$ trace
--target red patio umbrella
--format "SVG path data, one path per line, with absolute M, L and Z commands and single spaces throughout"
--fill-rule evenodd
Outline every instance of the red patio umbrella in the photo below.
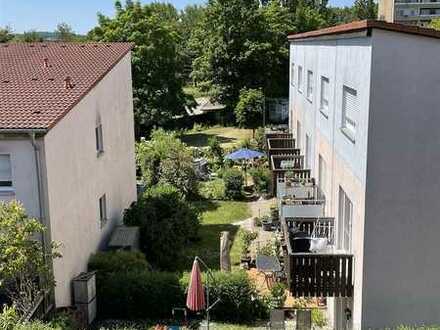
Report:
M 205 294 L 203 285 L 202 280 L 201 272 L 197 258 L 194 261 L 191 273 L 191 276 L 188 290 L 186 304 L 189 310 L 194 311 L 200 311 L 206 309 Z

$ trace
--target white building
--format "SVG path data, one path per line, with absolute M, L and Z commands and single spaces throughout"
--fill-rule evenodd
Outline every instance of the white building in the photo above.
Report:
M 378 5 L 378 16 L 380 20 L 384 20 L 388 22 L 424 26 L 428 26 L 432 20 L 440 18 L 440 1 L 436 0 L 379 0 Z
M 62 258 L 56 260 L 53 265 L 56 282 L 55 299 L 57 307 L 71 306 L 71 279 L 86 270 L 89 256 L 105 243 L 114 226 L 121 221 L 122 212 L 136 199 L 136 188 L 131 67 L 131 44 L 125 43 L 91 44 L 83 43 L 0 44 L 0 200 L 16 199 L 22 202 L 29 215 L 41 219 L 48 229 L 45 241 L 53 240 L 61 244 Z
M 338 249 L 354 255 L 353 283 L 354 287 L 353 298 L 328 299 L 335 310 L 335 329 L 359 329 L 380 328 L 402 324 L 440 324 L 440 248 L 438 243 L 440 234 L 440 174 L 440 129 L 440 68 L 438 61 L 440 54 L 440 33 L 432 30 L 375 21 L 363 21 L 290 36 L 290 126 L 296 135 L 297 147 L 304 151 L 306 168 L 310 168 L 326 198 L 325 215 L 336 219 L 336 244 Z M 347 314 L 352 314 L 347 323 Z

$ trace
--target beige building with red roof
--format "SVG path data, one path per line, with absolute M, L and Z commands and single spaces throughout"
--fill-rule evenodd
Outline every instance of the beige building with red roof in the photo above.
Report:
M 48 229 L 45 242 L 52 240 L 61 243 L 62 258 L 55 260 L 53 265 L 56 282 L 55 299 L 57 307 L 72 305 L 71 279 L 87 270 L 89 256 L 105 244 L 114 226 L 121 222 L 123 212 L 136 198 L 136 187 L 131 65 L 131 43 L 25 43 L 19 44 L 0 44 L 0 201 L 16 199 L 23 203 L 29 215 L 41 219 Z

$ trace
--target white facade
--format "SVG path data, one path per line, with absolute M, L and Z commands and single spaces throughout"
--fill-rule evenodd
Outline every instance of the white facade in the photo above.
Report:
M 296 140 L 303 141 L 300 147 L 311 160 L 312 176 L 324 179 L 318 183 L 326 197 L 326 216 L 336 218 L 336 241 L 339 247 L 354 254 L 354 299 L 341 302 L 331 299 L 329 305 L 336 310 L 335 329 L 355 329 L 380 328 L 402 324 L 440 323 L 440 290 L 439 263 L 433 262 L 440 251 L 435 238 L 440 231 L 440 204 L 434 201 L 440 190 L 438 179 L 440 151 L 436 146 L 440 139 L 440 131 L 435 128 L 440 121 L 437 96 L 440 91 L 440 68 L 433 63 L 440 53 L 440 43 L 438 39 L 376 29 L 364 30 L 337 35 L 293 40 L 290 46 L 290 127 L 298 135 Z M 345 307 L 351 309 L 352 317 L 351 322 L 345 322 Z M 307 71 L 313 72 L 312 86 L 307 86 Z M 302 91 L 298 88 L 299 70 L 303 72 Z M 313 90 L 312 95 L 307 95 L 308 88 Z
M 49 235 L 52 240 L 62 244 L 60 250 L 63 257 L 54 261 L 54 271 L 56 283 L 55 298 L 57 307 L 72 305 L 71 288 L 72 278 L 87 270 L 89 256 L 105 243 L 113 227 L 121 221 L 123 212 L 136 198 L 136 183 L 134 145 L 134 129 L 131 78 L 131 54 L 127 54 L 71 111 L 44 135 L 37 137 L 37 143 L 40 149 L 43 214 L 43 218 L 49 229 Z M 0 143 L 0 153 L 10 154 L 12 171 L 12 187 L 0 189 L 0 199 L 5 200 L 15 198 L 23 203 L 29 215 L 38 217 L 40 213 L 35 153 L 29 136 L 25 135 L 18 136 L 4 135 Z M 96 128 L 100 123 L 102 127 L 102 142 L 103 152 L 98 152 L 96 140 Z M 101 221 L 99 199 L 106 195 L 106 221 Z

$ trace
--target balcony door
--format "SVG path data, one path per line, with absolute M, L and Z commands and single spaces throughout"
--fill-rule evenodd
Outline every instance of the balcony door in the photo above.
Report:
M 296 139 L 297 148 L 301 149 L 302 145 L 301 134 L 302 134 L 301 129 L 301 125 L 299 121 L 297 121 L 297 141 Z
M 347 252 L 352 252 L 352 236 L 353 214 L 353 205 L 350 199 L 342 188 L 343 187 L 339 187 L 339 199 L 338 222 L 338 231 L 337 250 L 343 250 Z

